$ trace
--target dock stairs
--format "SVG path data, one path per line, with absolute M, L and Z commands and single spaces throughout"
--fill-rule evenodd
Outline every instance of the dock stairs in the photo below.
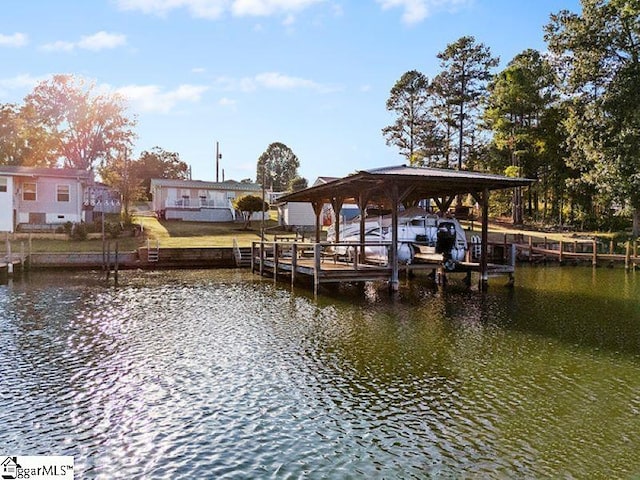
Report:
M 235 238 L 233 240 L 233 247 L 235 262 L 237 267 L 242 268 L 249 268 L 251 265 L 251 247 L 240 247 L 237 242 Z
M 159 249 L 160 251 L 159 241 L 156 241 L 156 245 L 154 247 L 148 239 L 147 241 L 147 261 L 150 263 L 157 263 L 159 259 Z

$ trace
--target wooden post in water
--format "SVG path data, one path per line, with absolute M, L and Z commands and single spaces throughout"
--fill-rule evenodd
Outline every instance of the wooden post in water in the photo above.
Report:
M 503 243 L 503 261 L 507 260 L 508 250 L 507 252 L 508 244 L 508 237 L 507 239 L 508 234 L 506 233 L 504 234 Z M 514 242 L 515 240 L 515 235 L 514 237 Z
M 613 254 L 614 252 L 614 241 L 612 238 L 610 241 L 609 250 L 609 254 Z
M 626 244 L 625 264 L 625 270 L 629 272 L 631 260 L 631 245 L 630 241 L 627 241 Z
M 30 268 L 31 262 L 31 256 L 33 251 L 32 248 L 32 235 L 33 234 L 29 233 L 28 240 L 28 259 L 27 270 L 31 269 Z
M 529 246 L 528 261 L 531 262 L 532 256 L 533 240 L 531 234 L 529 237 Z
M 482 211 L 481 249 L 480 262 L 480 268 L 479 291 L 486 291 L 488 288 L 488 227 L 489 205 L 489 189 L 484 189 L 482 196 L 482 201 L 481 205 Z
M 296 275 L 297 263 L 298 250 L 297 247 L 298 247 L 297 242 L 293 242 L 292 248 L 291 259 L 291 285 L 293 288 L 294 284 Z
M 562 264 L 563 264 L 563 251 L 564 245 L 563 240 L 560 240 L 559 243 L 559 263 Z
M 264 273 L 264 265 L 265 255 L 264 240 L 262 239 L 261 238 L 259 251 L 260 259 L 259 272 L 262 277 Z
M 20 245 L 21 245 L 20 262 L 20 273 L 23 274 L 25 270 L 25 248 L 24 241 L 22 241 Z
M 106 242 L 106 279 L 108 280 L 110 276 L 110 242 Z
M 274 263 L 273 271 L 273 275 L 274 283 L 277 279 L 277 277 L 279 266 L 279 250 L 277 241 L 274 241 L 273 245 Z
M 116 239 L 115 244 L 115 259 L 114 272 L 114 276 L 115 286 L 118 286 L 118 271 L 119 267 L 118 248 L 118 242 Z
M 318 295 L 319 285 L 319 280 L 321 264 L 321 252 L 322 246 L 319 242 L 314 245 L 314 295 Z
M 13 262 L 11 246 L 11 242 L 9 238 L 9 233 L 7 233 L 6 238 L 6 245 L 7 265 L 7 269 L 8 275 L 10 278 L 13 274 L 13 266 L 14 268 Z
M 597 266 L 597 240 L 595 237 L 593 240 L 593 247 L 592 266 L 595 267 Z

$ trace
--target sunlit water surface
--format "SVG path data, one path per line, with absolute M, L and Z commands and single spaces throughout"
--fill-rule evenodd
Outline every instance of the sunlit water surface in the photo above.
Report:
M 487 294 L 466 290 L 455 282 L 440 292 L 425 278 L 402 284 L 398 298 L 390 298 L 384 287 L 344 288 L 314 298 L 309 292 L 235 270 L 120 272 L 120 287 L 107 286 L 97 272 L 36 274 L 0 287 L 0 455 L 74 455 L 77 478 L 203 479 L 215 478 L 640 478 L 640 274 L 615 269 L 520 267 L 513 291 L 496 279 Z

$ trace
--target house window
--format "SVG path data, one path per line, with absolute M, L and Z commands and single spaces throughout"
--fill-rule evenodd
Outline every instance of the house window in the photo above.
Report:
M 181 195 L 182 199 L 182 205 L 185 206 L 189 206 L 190 204 L 190 190 L 186 189 L 182 189 Z
M 69 202 L 70 200 L 70 189 L 69 185 L 57 185 L 56 189 L 57 201 L 60 202 Z
M 4 193 L 7 192 L 7 178 L 5 177 L 0 177 L 0 193 Z
M 202 206 L 206 206 L 207 204 L 207 192 L 204 190 L 200 190 L 199 193 L 200 205 Z
M 30 183 L 24 183 L 23 186 L 23 200 L 26 201 L 36 201 L 37 197 L 37 188 L 36 183 L 32 182 L 28 182 Z

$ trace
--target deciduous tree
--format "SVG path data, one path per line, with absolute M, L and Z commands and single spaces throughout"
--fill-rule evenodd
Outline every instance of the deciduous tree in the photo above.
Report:
M 300 177 L 298 176 L 291 180 L 291 181 L 289 185 L 289 190 L 294 192 L 300 190 L 304 189 L 308 187 L 308 182 L 306 178 Z
M 300 165 L 299 159 L 288 146 L 282 143 L 276 142 L 269 145 L 267 149 L 259 158 L 257 164 L 256 183 L 260 183 L 265 187 L 271 187 L 273 191 L 285 191 L 288 187 L 292 179 L 298 176 L 297 171 Z
M 259 197 L 252 195 L 246 195 L 234 200 L 234 208 L 241 212 L 244 222 L 244 229 L 248 229 L 251 219 L 252 214 L 256 212 L 266 212 L 270 206 Z
M 167 151 L 157 146 L 148 151 L 143 151 L 137 160 L 133 162 L 132 168 L 134 177 L 141 182 L 146 198 L 150 200 L 150 183 L 152 178 L 167 179 L 189 179 L 189 166 L 184 162 L 180 160 L 179 153 Z
M 0 104 L 0 164 L 30 166 L 56 166 L 57 158 L 52 152 L 55 145 L 54 139 L 48 136 L 44 130 L 35 120 L 35 116 L 32 109 L 11 104 Z
M 634 0 L 582 0 L 582 14 L 577 14 L 564 10 L 551 16 L 551 22 L 545 27 L 547 44 L 565 81 L 562 85 L 568 101 L 568 116 L 565 123 L 569 136 L 569 166 L 579 171 L 581 182 L 594 193 L 601 204 L 606 208 L 615 203 L 629 206 L 633 211 L 634 224 L 633 233 L 637 236 L 640 232 L 640 105 L 640 3 Z
M 492 166 L 495 171 L 503 171 L 509 166 L 514 167 L 516 172 L 529 178 L 539 178 L 546 175 L 548 162 L 553 162 L 552 156 L 559 154 L 558 144 L 557 112 L 555 105 L 557 98 L 555 87 L 556 83 L 552 68 L 537 50 L 527 50 L 514 57 L 504 70 L 494 77 L 488 87 L 489 94 L 483 116 L 485 123 L 493 133 L 493 151 L 497 153 L 493 158 L 497 160 Z M 522 223 L 522 203 L 517 189 L 513 206 L 513 218 L 515 223 Z M 531 214 L 535 204 L 532 194 L 536 190 L 528 189 L 529 197 L 529 213 Z
M 124 210 L 124 214 L 127 221 L 130 219 L 130 209 L 131 203 L 141 198 L 144 193 L 142 182 L 135 174 L 135 161 L 131 160 L 131 155 L 129 151 L 123 151 L 114 156 L 109 163 L 99 168 L 100 176 L 105 183 L 121 193 Z
M 49 156 L 61 159 L 65 166 L 75 168 L 88 170 L 100 163 L 108 162 L 116 157 L 118 153 L 130 149 L 134 136 L 133 128 L 136 123 L 126 116 L 126 106 L 123 98 L 117 94 L 97 92 L 95 86 L 70 75 L 54 75 L 51 80 L 41 82 L 25 99 L 25 108 L 38 128 L 42 129 L 47 138 L 51 139 Z

